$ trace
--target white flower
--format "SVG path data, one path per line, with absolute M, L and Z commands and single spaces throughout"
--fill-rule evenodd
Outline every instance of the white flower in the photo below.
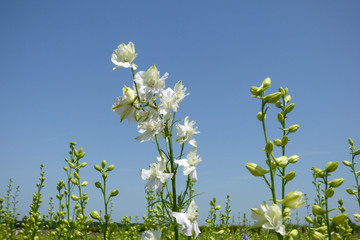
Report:
M 192 236 L 194 232 L 195 234 L 195 238 L 201 233 L 196 220 L 197 220 L 198 216 L 198 208 L 194 200 L 192 200 L 188 208 L 187 213 L 179 212 L 174 212 L 173 211 L 172 216 L 176 218 L 177 223 L 181 225 L 181 232 L 185 234 L 187 236 Z
M 197 131 L 196 132 L 197 127 L 194 128 L 193 126 L 195 125 L 195 121 L 191 121 L 189 124 L 189 118 L 188 116 L 185 118 L 184 125 L 177 124 L 176 126 L 177 132 L 177 137 L 176 141 L 180 143 L 180 144 L 184 144 L 188 143 L 194 147 L 197 147 L 197 144 L 195 139 L 193 139 L 193 135 L 201 132 Z
M 163 173 L 166 169 L 166 163 L 165 159 L 161 158 L 158 158 L 159 162 L 151 164 L 150 165 L 150 169 L 148 170 L 143 169 L 139 172 L 143 180 L 148 180 L 148 181 L 145 186 L 145 191 L 153 187 L 158 195 L 162 191 L 162 187 L 165 182 L 173 176 L 173 173 Z
M 114 50 L 113 55 L 112 53 L 111 61 L 118 67 L 114 67 L 113 70 L 115 70 L 121 67 L 123 67 L 127 68 L 131 67 L 134 69 L 138 68 L 137 67 L 133 62 L 135 58 L 136 58 L 138 54 L 135 54 L 135 47 L 133 43 L 131 42 L 130 41 L 128 45 L 126 45 L 123 43 L 118 46 L 118 49 Z
M 165 81 L 168 77 L 168 73 L 165 73 L 160 79 L 160 74 L 158 70 L 155 65 L 152 65 L 146 72 L 144 71 L 139 71 L 135 76 L 134 81 L 138 84 L 140 93 L 138 94 L 145 94 L 145 99 L 149 100 L 154 96 L 160 92 L 165 86 Z
M 142 233 L 141 240 L 160 240 L 161 238 L 161 233 L 160 229 L 156 229 L 158 230 L 150 231 L 145 231 Z
M 136 112 L 136 107 L 135 109 L 136 103 L 136 96 L 134 90 L 131 89 L 125 86 L 124 85 L 123 92 L 123 96 L 117 98 L 114 103 L 111 109 L 121 116 L 120 121 L 122 122 L 126 117 L 130 123 L 131 120 L 132 121 L 137 121 L 135 120 Z
M 177 82 L 174 88 L 175 94 L 176 92 L 177 99 L 180 105 L 181 101 L 185 98 L 185 96 L 189 95 L 189 93 L 185 94 L 185 93 L 187 89 L 183 86 L 181 81 Z
M 178 101 L 177 100 L 177 96 L 175 92 L 170 88 L 166 88 L 168 89 L 161 91 L 161 95 L 160 97 L 161 101 L 159 105 L 159 113 L 165 116 L 170 114 L 170 113 L 171 108 L 174 112 L 177 112 L 179 105 Z
M 186 176 L 190 174 L 192 180 L 196 182 L 197 180 L 197 174 L 196 167 L 198 163 L 202 161 L 202 159 L 198 156 L 200 155 L 196 155 L 196 148 L 193 148 L 187 155 L 187 159 L 175 160 L 175 163 L 180 164 L 178 165 L 183 166 L 183 174 Z
M 138 130 L 141 135 L 135 138 L 139 141 L 142 142 L 150 140 L 155 136 L 159 134 L 161 134 L 161 132 L 164 128 L 164 126 L 162 121 L 160 118 L 154 119 L 151 118 L 146 121 L 142 122 L 138 124 Z
M 255 220 L 259 221 L 254 225 L 257 226 L 261 226 L 266 229 L 272 229 L 284 236 L 286 234 L 285 229 L 285 225 L 284 227 L 283 222 L 282 213 L 278 205 L 274 204 L 270 207 L 264 202 L 263 204 L 256 208 L 252 208 L 252 216 Z

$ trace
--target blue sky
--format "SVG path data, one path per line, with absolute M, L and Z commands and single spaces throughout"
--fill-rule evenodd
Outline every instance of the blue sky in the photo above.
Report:
M 201 222 L 206 218 L 210 199 L 215 196 L 224 207 L 226 195 L 230 194 L 233 214 L 248 213 L 250 208 L 271 197 L 262 180 L 252 177 L 244 167 L 247 162 L 264 163 L 262 128 L 255 116 L 260 109 L 260 102 L 250 97 L 249 87 L 259 85 L 267 76 L 272 79 L 271 93 L 281 87 L 287 87 L 296 106 L 288 120 L 289 124 L 300 124 L 300 130 L 293 135 L 287 151 L 289 155 L 299 154 L 300 162 L 288 168 L 297 172 L 297 177 L 287 187 L 288 191 L 298 190 L 307 193 L 311 204 L 315 195 L 310 170 L 312 166 L 323 168 L 328 161 L 350 160 L 347 138 L 352 137 L 356 146 L 360 147 L 359 104 L 360 28 L 359 1 L 343 1 L 109 1 L 101 4 L 97 1 L 1 1 L 0 6 L 0 82 L 0 105 L 1 109 L 0 128 L 1 163 L 0 176 L 0 195 L 4 195 L 9 178 L 13 178 L 15 186 L 21 186 L 19 211 L 23 214 L 27 213 L 39 175 L 39 164 L 44 163 L 47 178 L 43 194 L 44 204 L 41 210 L 45 214 L 50 196 L 55 196 L 57 182 L 66 178 L 63 168 L 70 141 L 76 141 L 85 150 L 88 167 L 83 170 L 84 180 L 90 181 L 86 191 L 90 197 L 87 211 L 99 210 L 101 201 L 100 192 L 92 185 L 102 177 L 92 167 L 104 159 L 117 167 L 109 175 L 110 187 L 119 189 L 120 193 L 116 199 L 113 219 L 120 220 L 124 215 L 141 216 L 146 212 L 144 182 L 139 175 L 139 170 L 146 167 L 156 159 L 156 147 L 149 142 L 139 143 L 134 139 L 138 134 L 135 123 L 119 122 L 119 116 L 110 110 L 115 98 L 121 95 L 123 84 L 131 85 L 131 73 L 127 68 L 112 72 L 113 65 L 110 60 L 112 52 L 120 43 L 134 41 L 139 57 L 135 60 L 140 70 L 146 70 L 154 63 L 162 73 L 168 72 L 167 86 L 172 87 L 180 79 L 190 94 L 182 103 L 177 116 L 182 120 L 188 115 L 196 121 L 200 134 L 196 137 L 203 162 L 198 165 L 198 183 L 194 186 L 201 195 L 197 198 Z M 353 178 L 342 164 L 333 176 L 346 178 L 345 183 L 337 191 L 331 204 L 335 208 L 337 198 L 343 198 L 349 214 L 359 211 L 354 200 L 345 194 L 345 189 L 353 185 Z M 272 108 L 268 117 L 270 139 L 280 138 L 276 119 L 277 109 Z M 304 206 L 298 211 L 302 217 L 306 210 Z

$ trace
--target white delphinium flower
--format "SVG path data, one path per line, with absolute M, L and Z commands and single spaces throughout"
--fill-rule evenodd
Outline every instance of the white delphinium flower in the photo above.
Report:
M 163 173 L 166 169 L 166 163 L 165 158 L 162 157 L 158 158 L 159 162 L 151 164 L 150 165 L 150 169 L 148 170 L 143 169 L 139 172 L 143 180 L 148 180 L 148 181 L 145 186 L 145 192 L 149 189 L 154 187 L 155 190 L 158 195 L 162 190 L 162 187 L 165 182 L 169 179 L 173 177 L 173 173 Z
M 176 126 L 177 132 L 177 137 L 176 141 L 180 143 L 180 144 L 184 144 L 188 143 L 194 147 L 197 147 L 197 144 L 195 139 L 193 139 L 193 135 L 201 132 L 195 130 L 198 128 L 196 126 L 194 129 L 195 121 L 191 121 L 189 124 L 189 116 L 188 116 L 185 118 L 184 125 L 177 124 Z
M 158 230 L 150 231 L 148 230 L 143 232 L 141 238 L 141 240 L 160 240 L 161 238 L 161 233 L 160 229 L 156 229 Z
M 162 118 L 157 118 L 155 119 L 151 118 L 147 120 L 138 124 L 138 130 L 141 135 L 136 137 L 136 140 L 142 142 L 150 140 L 155 136 L 161 134 L 161 132 L 164 128 L 164 125 L 162 120 L 160 119 Z
M 178 101 L 177 100 L 177 96 L 175 92 L 170 88 L 166 88 L 168 89 L 161 91 L 160 98 L 161 101 L 159 105 L 159 113 L 165 116 L 168 116 L 170 113 L 171 108 L 174 112 L 177 112 L 179 105 Z
M 197 181 L 197 174 L 196 167 L 198 163 L 202 161 L 202 159 L 196 153 L 197 148 L 192 148 L 187 155 L 187 159 L 175 160 L 175 164 L 176 163 L 181 166 L 183 166 L 183 174 L 186 176 L 190 174 L 192 180 L 195 182 Z
M 179 105 L 183 99 L 188 95 L 189 95 L 189 93 L 185 94 L 185 93 L 187 89 L 188 88 L 184 88 L 184 86 L 183 86 L 181 81 L 180 81 L 175 85 L 174 90 L 176 94 Z
M 122 122 L 126 117 L 130 123 L 131 120 L 132 121 L 137 121 L 135 120 L 136 112 L 136 96 L 135 91 L 130 88 L 124 86 L 123 91 L 123 96 L 118 97 L 115 101 L 111 109 L 121 116 L 120 121 Z
M 286 234 L 285 229 L 285 225 L 284 227 L 283 222 L 282 213 L 278 205 L 274 204 L 270 207 L 264 202 L 263 204 L 256 208 L 251 209 L 252 213 L 252 217 L 258 222 L 254 225 L 257 226 L 261 226 L 266 229 L 272 229 L 284 236 Z
M 165 86 L 165 81 L 168 77 L 168 73 L 165 73 L 160 79 L 160 74 L 158 70 L 155 65 L 152 65 L 146 72 L 144 71 L 139 71 L 135 76 L 134 81 L 138 84 L 140 93 L 138 94 L 145 94 L 145 96 L 146 100 L 150 100 L 154 95 L 159 94 L 159 93 Z
M 176 218 L 177 223 L 181 225 L 181 232 L 185 234 L 187 236 L 192 236 L 194 232 L 195 234 L 195 238 L 201 233 L 196 220 L 197 220 L 198 216 L 198 207 L 195 202 L 196 201 L 192 200 L 188 208 L 187 213 L 181 212 L 172 212 L 172 216 Z
M 114 50 L 113 55 L 112 53 L 111 61 L 118 67 L 114 67 L 113 70 L 115 70 L 121 67 L 123 67 L 127 68 L 131 67 L 134 69 L 138 68 L 137 67 L 133 62 L 135 58 L 136 58 L 138 54 L 135 53 L 135 47 L 133 43 L 131 42 L 130 41 L 128 45 L 126 45 L 123 43 L 118 46 L 118 49 Z

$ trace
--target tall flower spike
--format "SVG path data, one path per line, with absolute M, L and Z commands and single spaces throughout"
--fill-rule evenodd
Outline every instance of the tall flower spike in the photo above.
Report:
M 194 200 L 192 200 L 190 204 L 186 213 L 180 212 L 174 212 L 173 211 L 172 216 L 176 218 L 177 223 L 181 225 L 182 228 L 181 231 L 183 233 L 187 236 L 192 236 L 194 232 L 195 236 L 195 240 L 200 233 L 201 233 L 196 220 L 197 220 L 198 216 L 198 208 Z
M 133 69 L 137 69 L 137 67 L 133 62 L 135 58 L 136 58 L 138 54 L 135 53 L 135 47 L 133 43 L 131 42 L 130 41 L 128 45 L 126 45 L 123 43 L 118 46 L 118 49 L 115 49 L 112 55 L 111 60 L 117 66 L 112 69 L 115 70 L 121 67 L 123 67 L 127 68 L 132 67 Z

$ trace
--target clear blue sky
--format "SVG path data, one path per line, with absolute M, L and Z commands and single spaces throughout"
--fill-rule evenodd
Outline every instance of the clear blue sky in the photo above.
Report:
M 289 155 L 298 154 L 300 161 L 288 169 L 297 171 L 297 177 L 287 187 L 289 191 L 299 190 L 308 194 L 311 204 L 315 195 L 310 170 L 313 165 L 323 169 L 327 161 L 350 160 L 347 139 L 352 136 L 356 146 L 360 146 L 359 110 L 360 28 L 360 2 L 355 0 L 343 1 L 108 1 L 104 2 L 92 1 L 1 1 L 0 6 L 0 84 L 0 154 L 1 158 L 0 181 L 0 195 L 4 196 L 9 177 L 14 179 L 14 186 L 21 185 L 19 212 L 27 213 L 39 175 L 39 164 L 44 163 L 47 178 L 43 195 L 44 201 L 42 212 L 46 214 L 50 195 L 55 197 L 57 181 L 66 178 L 63 168 L 70 141 L 75 141 L 85 150 L 88 167 L 83 170 L 84 180 L 90 181 L 86 191 L 90 197 L 87 211 L 100 210 L 100 192 L 92 185 L 102 177 L 92 167 L 104 159 L 117 167 L 109 175 L 110 187 L 119 189 L 120 193 L 115 200 L 114 219 L 118 220 L 125 215 L 140 216 L 146 212 L 144 182 L 139 175 L 140 168 L 147 168 L 156 158 L 155 146 L 149 142 L 141 144 L 134 139 L 138 134 L 135 123 L 119 122 L 119 116 L 110 110 L 115 98 L 121 95 L 123 84 L 131 85 L 131 71 L 123 69 L 112 72 L 113 65 L 110 60 L 112 52 L 121 42 L 134 42 L 139 56 L 136 61 L 140 70 L 145 70 L 155 63 L 162 74 L 168 72 L 167 86 L 172 86 L 180 79 L 191 94 L 182 102 L 178 116 L 181 120 L 187 115 L 197 123 L 200 134 L 196 137 L 203 162 L 198 165 L 198 183 L 194 186 L 201 195 L 197 198 L 201 222 L 206 218 L 210 199 L 216 195 L 220 204 L 225 205 L 226 194 L 230 194 L 233 214 L 248 212 L 250 208 L 271 197 L 262 180 L 252 177 L 244 167 L 247 162 L 264 163 L 262 129 L 255 116 L 260 109 L 260 102 L 250 97 L 249 87 L 261 84 L 264 78 L 272 77 L 272 92 L 281 87 L 288 87 L 296 106 L 287 122 L 300 124 L 300 130 L 292 136 L 288 151 Z M 353 184 L 353 178 L 342 164 L 333 177 L 346 177 L 344 185 L 338 189 L 331 204 L 335 208 L 337 198 L 344 198 L 349 215 L 359 210 L 353 199 L 347 196 L 345 189 Z M 271 140 L 279 137 L 275 108 L 268 117 Z M 299 211 L 302 217 L 306 210 L 303 206 Z

